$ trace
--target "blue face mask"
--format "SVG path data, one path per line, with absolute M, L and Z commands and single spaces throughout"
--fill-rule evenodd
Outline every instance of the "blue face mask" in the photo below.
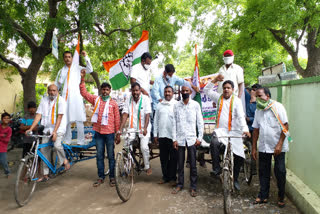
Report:
M 172 77 L 170 77 L 167 73 L 166 78 L 169 82 L 170 81 Z

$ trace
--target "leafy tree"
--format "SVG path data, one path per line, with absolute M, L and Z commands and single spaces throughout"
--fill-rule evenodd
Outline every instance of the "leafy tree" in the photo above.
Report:
M 264 46 L 269 43 L 269 38 L 271 37 L 281 45 L 292 58 L 293 65 L 299 74 L 304 77 L 320 75 L 320 5 L 319 1 L 313 0 L 283 0 L 279 1 L 275 0 L 262 0 L 258 1 L 254 0 L 243 1 L 242 15 L 240 15 L 235 22 L 234 27 L 241 31 L 242 40 L 244 45 L 249 45 L 253 43 L 258 47 Z M 307 50 L 308 56 L 307 66 L 304 68 L 298 57 L 299 47 L 301 44 L 305 46 Z
M 105 73 L 101 62 L 122 57 L 130 45 L 139 38 L 143 29 L 148 30 L 150 34 L 150 49 L 153 54 L 160 52 L 167 54 L 172 50 L 172 46 L 175 42 L 176 38 L 175 34 L 190 15 L 190 7 L 192 4 L 192 0 L 175 1 L 173 0 L 164 1 L 160 0 L 115 0 L 111 1 L 97 0 L 41 0 L 37 1 L 29 0 L 5 0 L 0 2 L 0 59 L 5 63 L 14 66 L 18 71 L 22 79 L 25 107 L 30 100 L 34 100 L 36 95 L 35 86 L 37 74 L 42 65 L 44 72 L 51 72 L 53 78 L 63 64 L 62 60 L 56 61 L 51 54 L 51 45 L 53 32 L 56 30 L 58 34 L 60 58 L 62 58 L 62 52 L 66 49 L 70 49 L 74 50 L 71 40 L 77 38 L 78 32 L 81 36 L 82 49 L 83 45 L 92 59 L 93 65 L 95 69 L 98 73 Z M 25 71 L 18 63 L 8 57 L 10 52 L 8 48 L 10 44 L 16 44 L 15 52 L 18 56 L 31 58 L 31 62 Z M 94 77 L 96 81 L 100 79 L 95 75 Z M 107 74 L 102 76 L 106 78 Z

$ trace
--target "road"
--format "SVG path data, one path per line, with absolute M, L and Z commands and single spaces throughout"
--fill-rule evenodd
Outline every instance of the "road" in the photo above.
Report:
M 135 178 L 134 190 L 131 198 L 128 202 L 124 203 L 120 200 L 116 192 L 115 187 L 109 187 L 108 181 L 99 187 L 92 187 L 92 184 L 97 177 L 96 160 L 91 160 L 78 163 L 72 167 L 69 171 L 45 183 L 39 183 L 31 201 L 26 206 L 19 208 L 15 202 L 13 193 L 15 178 L 15 174 L 18 163 L 18 156 L 22 153 L 18 148 L 8 154 L 9 160 L 15 164 L 11 168 L 13 172 L 11 178 L 5 178 L 2 171 L 0 173 L 0 214 L 32 214 L 36 213 L 49 214 L 71 214 L 75 213 L 80 214 L 98 214 L 102 213 L 119 214 L 126 213 L 135 214 L 141 213 L 168 214 L 173 213 L 177 214 L 210 213 L 223 213 L 223 202 L 222 187 L 219 181 L 212 179 L 209 175 L 210 167 L 206 168 L 198 167 L 198 172 L 199 176 L 198 183 L 198 197 L 192 198 L 189 194 L 188 188 L 189 182 L 189 168 L 185 172 L 185 189 L 177 195 L 171 195 L 172 188 L 167 184 L 161 185 L 157 184 L 161 176 L 159 159 L 152 160 L 153 173 L 150 177 L 143 173 Z M 258 179 L 255 175 L 250 187 L 243 181 L 241 184 L 241 192 L 233 196 L 233 213 L 288 213 L 293 214 L 299 212 L 289 199 L 286 199 L 286 207 L 281 209 L 276 206 L 277 197 L 275 183 L 272 181 L 270 203 L 261 205 L 253 205 L 252 203 L 258 191 Z

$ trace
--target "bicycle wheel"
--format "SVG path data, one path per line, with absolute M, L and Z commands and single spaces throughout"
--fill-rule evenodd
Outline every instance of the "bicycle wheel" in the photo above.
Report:
M 230 162 L 229 160 L 225 160 L 223 171 L 223 186 L 224 204 L 224 212 L 228 214 L 231 213 L 231 198 L 232 184 L 230 170 Z
M 36 181 L 32 181 L 32 174 L 34 174 L 37 169 L 37 163 L 36 165 L 35 163 L 33 167 L 34 159 L 34 155 L 28 155 L 23 159 L 25 160 L 21 162 L 18 169 L 17 174 L 15 186 L 15 199 L 17 203 L 19 206 L 23 206 L 27 204 L 31 198 L 35 189 L 37 183 Z
M 116 159 L 115 174 L 115 178 L 116 188 L 118 195 L 123 202 L 124 202 L 128 201 L 132 193 L 133 187 L 133 177 L 134 170 L 132 160 L 131 158 L 128 158 L 127 154 L 120 151 L 117 155 Z
M 249 186 L 252 180 L 253 174 L 253 165 L 254 163 L 251 156 L 251 146 L 250 142 L 245 144 L 247 148 L 245 150 L 245 154 L 244 167 L 243 165 L 245 180 Z

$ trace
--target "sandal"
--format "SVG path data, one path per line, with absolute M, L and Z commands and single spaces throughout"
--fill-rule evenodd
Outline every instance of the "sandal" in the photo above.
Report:
M 98 179 L 97 180 L 97 181 L 93 183 L 93 187 L 97 187 L 104 183 L 104 180 L 100 178 Z
M 162 179 L 159 179 L 161 180 L 157 183 L 160 184 L 164 184 L 169 182 Z
M 176 194 L 182 190 L 182 188 L 181 187 L 177 187 L 172 189 L 174 190 L 170 193 L 175 194 Z
M 114 187 L 116 185 L 115 180 L 114 178 L 111 178 L 109 182 L 110 187 Z
M 190 195 L 193 197 L 196 197 L 198 195 L 196 191 L 197 190 L 191 189 Z
M 268 199 L 266 199 L 262 200 L 261 198 L 257 197 L 253 204 L 259 204 L 268 203 Z
M 285 206 L 285 204 L 284 199 L 279 199 L 278 202 L 278 207 L 280 208 L 284 208 Z
M 44 176 L 40 178 L 36 181 L 39 182 L 46 182 L 51 179 L 47 176 Z
M 71 167 L 70 163 L 69 162 L 68 160 L 67 162 L 63 164 L 64 166 L 65 171 L 68 171 Z
M 146 173 L 148 176 L 152 174 L 152 171 L 151 166 L 150 168 L 146 170 Z

